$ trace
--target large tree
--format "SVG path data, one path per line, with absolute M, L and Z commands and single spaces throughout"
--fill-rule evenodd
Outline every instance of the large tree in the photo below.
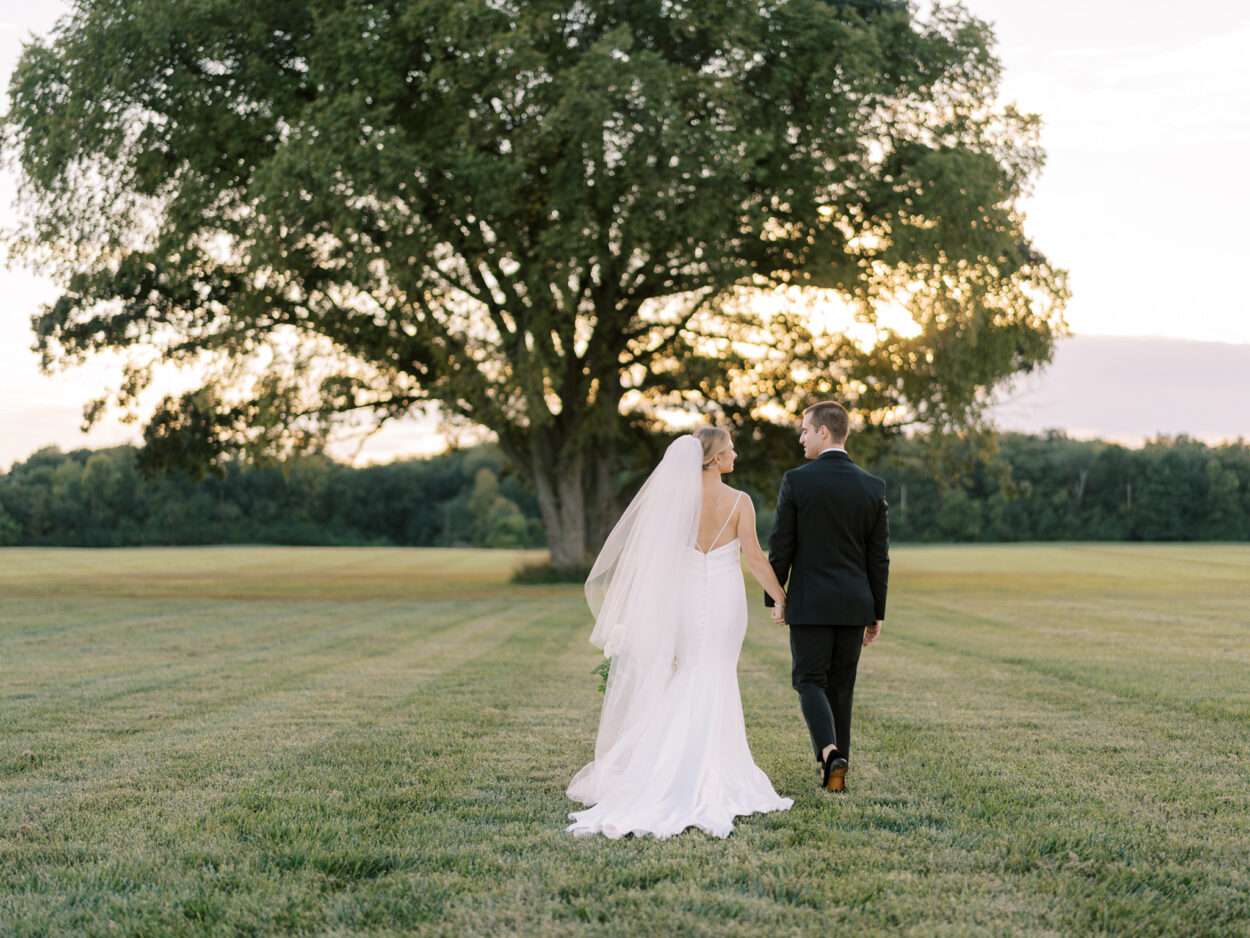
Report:
M 62 285 L 62 296 L 32 319 L 46 370 L 111 349 L 129 357 L 123 382 L 93 408 L 132 407 L 158 362 L 193 362 L 205 378 L 201 390 L 164 401 L 144 431 L 152 459 L 210 462 L 238 449 L 259 453 L 314 447 L 342 420 L 383 421 L 425 407 L 493 431 L 514 465 L 534 481 L 556 565 L 584 563 L 612 516 L 617 448 L 627 427 L 666 406 L 744 416 L 783 413 L 814 397 L 838 394 L 870 429 L 965 427 L 979 419 L 988 389 L 1049 357 L 1066 295 L 1064 279 L 1024 236 L 1018 202 L 1042 164 L 1035 118 L 996 103 L 1000 69 L 990 28 L 956 4 L 921 11 L 900 3 L 854 0 L 80 0 L 49 37 L 28 44 L 12 77 L 4 143 L 21 168 L 26 223 L 13 246 Z M 872 337 L 816 327 L 805 303 L 849 309 Z M 908 315 L 911 329 L 883 328 L 880 314 Z M 755 300 L 781 295 L 781 310 L 767 311 Z

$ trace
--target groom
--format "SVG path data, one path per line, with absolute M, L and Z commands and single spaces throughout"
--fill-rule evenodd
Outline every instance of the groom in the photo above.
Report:
M 878 638 L 884 616 L 889 564 L 887 506 L 884 481 L 855 466 L 844 449 L 850 427 L 846 410 L 836 402 L 820 402 L 803 412 L 799 440 L 810 463 L 785 473 L 781 483 L 774 529 L 771 535 L 769 560 L 781 584 L 788 584 L 784 610 L 764 596 L 776 622 L 789 624 L 792 655 L 792 685 L 797 691 L 822 775 L 822 787 L 830 791 L 844 791 L 849 756 L 852 695 L 861 648 Z

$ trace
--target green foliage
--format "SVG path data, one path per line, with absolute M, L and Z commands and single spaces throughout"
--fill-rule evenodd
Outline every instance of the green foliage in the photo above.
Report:
M 206 374 L 201 390 L 164 401 L 148 426 L 146 462 L 159 467 L 220 466 L 231 451 L 262 458 L 319 450 L 332 428 L 357 416 L 378 423 L 426 406 L 493 430 L 515 468 L 533 482 L 553 550 L 564 564 L 582 563 L 613 517 L 611 476 L 632 466 L 623 443 L 631 423 L 652 424 L 660 406 L 706 412 L 743 427 L 770 404 L 794 411 L 815 396 L 843 398 L 872 432 L 973 427 L 994 384 L 1049 358 L 1067 296 L 1066 280 L 1027 239 L 1018 203 L 1042 165 L 1037 118 L 997 104 L 1000 74 L 990 26 L 953 2 L 920 13 L 905 3 L 709 0 L 678 4 L 616 0 L 473 0 L 253 2 L 246 0 L 79 0 L 50 37 L 29 42 L 11 78 L 4 140 L 21 173 L 26 225 L 10 246 L 61 284 L 63 294 L 32 319 L 47 369 L 113 350 L 130 361 L 120 388 L 88 408 L 133 407 L 158 361 L 195 362 Z M 876 336 L 867 346 L 816 326 L 801 305 L 845 304 Z M 766 318 L 749 304 L 755 294 L 789 289 L 788 312 Z M 896 332 L 878 323 L 879 309 L 905 308 L 915 328 Z M 514 517 L 488 536 L 511 542 L 522 536 Z
M 591 672 L 599 678 L 597 688 L 601 694 L 606 693 L 607 685 L 611 668 L 611 658 L 604 658 Z
M 127 446 L 98 451 L 42 449 L 0 477 L 0 544 L 101 546 L 226 543 L 363 544 L 529 548 L 545 543 L 535 493 L 495 446 L 482 446 L 433 458 L 355 469 L 321 457 L 293 457 L 278 466 L 258 467 L 235 461 L 223 462 L 218 473 L 201 479 L 178 471 L 147 478 L 139 469 L 142 453 Z M 933 446 L 924 439 L 900 438 L 864 466 L 887 480 L 893 541 L 974 542 L 1075 540 L 1136 541 L 1250 540 L 1250 447 L 1243 443 L 1211 447 L 1189 438 L 1158 439 L 1138 450 L 1097 441 L 1076 441 L 1054 433 L 1042 437 L 1009 433 L 996 440 L 945 441 L 946 461 L 933 462 Z M 776 460 L 739 443 L 741 469 L 729 482 L 746 490 L 757 505 L 758 536 L 767 544 L 780 473 L 797 462 L 791 452 Z M 512 581 L 531 584 L 582 583 L 590 566 L 541 562 L 520 566 Z
M 219 473 L 201 479 L 178 471 L 149 477 L 140 472 L 141 451 L 130 447 L 64 453 L 52 448 L 41 450 L 0 477 L 0 544 L 95 546 L 236 543 L 332 544 L 383 544 L 437 546 L 536 547 L 544 542 L 532 493 L 521 485 L 496 448 L 486 446 L 433 459 L 354 469 L 319 456 L 293 457 L 280 466 L 258 467 L 232 461 L 222 464 Z
M 0 505 L 0 547 L 10 546 L 19 544 L 22 532 L 19 523 L 7 513 L 2 505 Z
M 468 506 L 472 519 L 472 544 L 486 547 L 521 547 L 527 545 L 528 523 L 520 508 L 511 500 L 501 495 L 498 477 L 492 469 L 483 466 L 475 472 L 472 492 L 468 498 Z
M 869 467 L 887 480 L 892 537 L 897 540 L 957 541 L 1133 540 L 1139 541 L 1250 540 L 1250 446 L 1240 442 L 1211 447 L 1187 437 L 1160 438 L 1137 450 L 1099 441 L 1075 441 L 1055 432 L 1044 436 L 1005 434 L 988 451 L 975 444 L 960 475 L 937 474 L 921 458 L 929 450 L 923 440 L 900 440 L 888 455 Z

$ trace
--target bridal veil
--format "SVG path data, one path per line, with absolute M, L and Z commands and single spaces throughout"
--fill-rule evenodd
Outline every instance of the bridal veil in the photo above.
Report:
M 586 598 L 596 619 L 590 640 L 612 660 L 597 736 L 594 761 L 581 770 L 569 785 L 569 795 L 589 804 L 629 767 L 639 739 L 656 721 L 665 720 L 665 690 L 677 669 L 683 665 L 683 625 L 688 622 L 690 553 L 695 547 L 701 504 L 702 445 L 689 433 L 670 443 L 661 461 L 612 529 L 585 583 Z

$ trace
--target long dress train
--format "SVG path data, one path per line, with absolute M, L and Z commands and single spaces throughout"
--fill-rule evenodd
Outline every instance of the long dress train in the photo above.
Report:
M 763 771 L 754 763 L 747 740 L 736 668 L 747 626 L 746 593 L 739 559 L 740 547 L 737 538 L 708 552 L 689 547 L 688 583 L 683 600 L 685 621 L 670 677 L 653 712 L 664 715 L 625 735 L 621 743 L 581 769 L 568 786 L 568 796 L 592 807 L 570 813 L 567 831 L 579 836 L 602 834 L 610 838 L 648 834 L 664 839 L 693 826 L 717 837 L 729 836 L 736 816 L 790 809 L 794 800 L 779 796 Z

